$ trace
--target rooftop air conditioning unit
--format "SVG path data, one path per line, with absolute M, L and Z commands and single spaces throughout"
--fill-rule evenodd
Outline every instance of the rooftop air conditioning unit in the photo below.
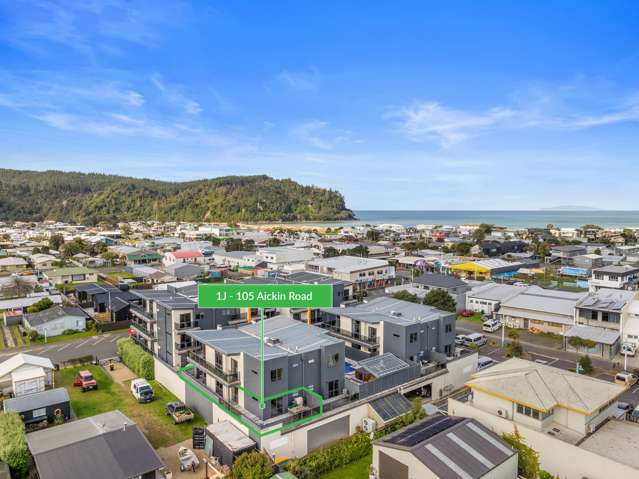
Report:
M 367 417 L 365 418 L 364 418 L 362 422 L 362 427 L 365 433 L 371 433 L 375 431 L 377 426 L 376 421 Z
M 268 345 L 273 345 L 280 344 L 281 340 L 279 338 L 275 337 L 268 337 L 264 339 Z
M 507 419 L 508 418 L 508 414 L 507 411 L 500 409 L 497 412 L 497 413 L 499 416 Z

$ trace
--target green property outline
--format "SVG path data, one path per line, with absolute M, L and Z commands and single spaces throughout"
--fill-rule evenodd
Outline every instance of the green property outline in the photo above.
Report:
M 207 399 L 213 404 L 232 417 L 260 437 L 266 436 L 280 431 L 284 431 L 317 419 L 323 416 L 323 407 L 324 399 L 322 395 L 312 390 L 305 386 L 302 386 L 266 397 L 264 397 L 264 309 L 260 307 L 260 333 L 261 337 L 260 346 L 260 358 L 261 364 L 260 371 L 261 379 L 260 384 L 261 394 L 257 395 L 252 391 L 240 385 L 237 386 L 241 391 L 258 401 L 260 409 L 264 409 L 267 401 L 295 393 L 299 391 L 304 391 L 318 399 L 319 403 L 319 412 L 310 416 L 298 420 L 291 423 L 272 430 L 264 431 L 258 430 L 240 416 L 227 407 L 221 404 L 217 399 L 194 382 L 185 372 L 196 367 L 191 363 L 186 365 L 178 370 L 177 374 L 180 379 L 197 393 Z

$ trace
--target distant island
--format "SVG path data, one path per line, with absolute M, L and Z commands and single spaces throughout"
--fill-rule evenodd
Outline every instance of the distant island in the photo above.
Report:
M 540 211 L 601 211 L 600 209 L 592 207 L 575 205 L 563 205 L 559 206 L 545 208 L 541 208 Z
M 122 221 L 189 221 L 194 222 L 329 221 L 354 219 L 353 212 L 346 207 L 344 198 L 339 192 L 314 186 L 305 186 L 289 179 L 275 179 L 265 175 L 247 176 L 231 176 L 185 182 L 171 182 L 104 174 L 54 171 L 28 171 L 0 169 L 0 221 L 38 221 L 49 220 L 80 223 L 92 225 L 102 222 L 113 224 Z

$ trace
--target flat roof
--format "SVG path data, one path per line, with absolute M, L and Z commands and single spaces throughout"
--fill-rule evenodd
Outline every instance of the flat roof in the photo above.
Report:
M 233 452 L 237 452 L 257 446 L 255 442 L 231 423 L 230 421 L 226 420 L 207 426 L 207 430 L 219 440 L 228 448 Z
M 414 283 L 422 284 L 439 288 L 452 288 L 464 286 L 468 284 L 452 275 L 447 275 L 436 273 L 424 273 L 413 280 Z
M 385 260 L 352 256 L 335 256 L 337 257 L 325 258 L 309 261 L 308 265 L 332 268 L 337 272 L 342 272 L 349 273 L 351 272 L 388 266 L 388 262 Z
M 378 323 L 384 321 L 402 325 L 413 324 L 437 320 L 455 313 L 442 311 L 436 308 L 429 306 L 387 297 L 378 297 L 367 302 L 348 307 L 324 308 L 321 310 L 331 314 L 348 317 L 370 323 Z
M 409 365 L 398 357 L 391 353 L 385 353 L 378 356 L 374 356 L 363 360 L 358 363 L 358 366 L 378 378 L 391 374 L 409 367 Z
M 487 283 L 474 287 L 471 291 L 467 293 L 467 297 L 492 301 L 503 301 L 515 296 L 525 291 L 528 288 L 519 286 L 498 284 L 496 283 Z
M 599 455 L 634 468 L 639 469 L 639 456 L 637 452 L 639 449 L 639 424 L 628 421 L 623 421 L 615 419 L 610 419 L 594 433 L 586 438 L 579 447 Z

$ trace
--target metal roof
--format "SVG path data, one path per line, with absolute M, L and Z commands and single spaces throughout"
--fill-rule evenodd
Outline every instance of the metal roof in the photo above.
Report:
M 430 286 L 447 289 L 452 288 L 463 286 L 467 286 L 467 283 L 451 275 L 446 275 L 435 273 L 425 273 L 414 279 L 413 282 Z
M 378 323 L 384 321 L 402 325 L 420 323 L 440 320 L 443 317 L 453 314 L 448 312 L 442 311 L 430 306 L 415 303 L 396 299 L 388 297 L 378 297 L 367 302 L 349 307 L 323 308 L 322 311 L 335 315 L 348 317 L 370 323 Z
M 208 426 L 207 430 L 225 445 L 229 449 L 234 452 L 242 451 L 256 446 L 255 442 L 231 423 L 229 420 L 218 422 Z
M 518 453 L 500 438 L 474 419 L 445 416 L 436 416 L 421 421 L 390 435 L 374 444 L 380 447 L 388 447 L 407 450 L 421 462 L 437 477 L 443 479 L 477 479 L 485 476 L 508 459 Z
M 470 298 L 482 299 L 492 301 L 503 301 L 515 296 L 527 290 L 527 288 L 519 286 L 497 284 L 495 283 L 484 283 L 479 286 L 475 287 L 469 292 L 467 293 L 467 297 Z
M 388 262 L 384 260 L 351 256 L 337 256 L 335 257 L 318 259 L 310 261 L 306 264 L 314 266 L 330 268 L 337 272 L 349 273 L 369 269 L 384 267 L 388 266 Z
M 260 341 L 255 337 L 249 335 L 235 328 L 229 328 L 220 330 L 186 331 L 185 334 L 187 334 L 196 340 L 225 354 L 230 355 L 239 354 L 243 352 L 251 356 L 258 358 L 260 355 Z M 287 354 L 282 350 L 268 345 L 264 345 L 264 355 L 266 359 L 283 356 Z
M 594 269 L 593 273 L 615 274 L 628 275 L 633 274 L 639 272 L 639 268 L 633 266 L 627 265 L 611 265 L 600 268 Z
M 527 310 L 531 313 L 538 314 L 550 313 L 556 315 L 570 316 L 570 323 L 573 323 L 574 309 L 576 304 L 588 294 L 586 293 L 578 293 L 544 289 L 536 286 L 531 286 L 521 293 L 503 302 L 500 313 L 506 315 L 506 314 L 517 317 L 522 315 L 517 312 L 510 312 L 506 313 L 506 308 L 512 308 L 520 311 Z
M 621 290 L 601 289 L 596 292 L 590 293 L 576 304 L 577 308 L 599 309 L 602 310 L 616 311 L 620 312 L 626 305 L 632 301 L 635 295 L 634 291 Z
M 19 413 L 62 403 L 69 402 L 69 396 L 67 390 L 64 388 L 56 388 L 22 396 L 15 398 L 11 398 L 4 401 L 4 412 L 15 411 Z
M 89 317 L 82 309 L 75 307 L 65 307 L 58 305 L 54 305 L 47 309 L 36 313 L 26 314 L 24 316 L 24 320 L 28 322 L 30 326 L 44 324 L 62 318 L 69 316 L 88 318 Z
M 582 339 L 589 340 L 602 344 L 613 345 L 619 340 L 620 336 L 619 332 L 603 328 L 584 325 L 575 325 L 568 330 L 565 334 L 566 337 L 578 337 Z
M 139 428 L 127 417 L 117 410 L 27 434 L 27 441 L 36 463 L 40 479 L 83 479 L 88 476 L 94 479 L 127 479 L 159 469 L 164 464 Z

